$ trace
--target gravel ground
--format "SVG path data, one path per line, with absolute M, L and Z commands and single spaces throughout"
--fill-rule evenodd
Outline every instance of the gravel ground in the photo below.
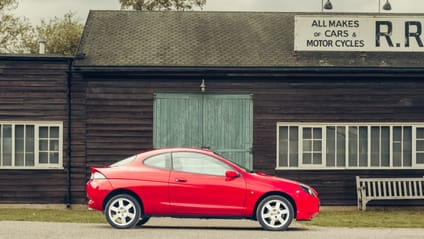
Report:
M 280 232 L 270 232 L 262 230 L 258 223 L 254 221 L 240 220 L 215 220 L 193 219 L 152 218 L 145 226 L 128 230 L 120 230 L 114 229 L 106 223 L 102 224 L 53 223 L 41 222 L 26 222 L 4 221 L 0 221 L 0 239 L 19 239 L 23 238 L 38 239 L 58 238 L 63 239 L 95 238 L 108 239 L 131 239 L 137 238 L 158 239 L 195 239 L 210 239 L 214 238 L 219 239 L 274 239 L 278 238 L 291 239 L 327 239 L 331 238 L 352 239 L 362 238 L 381 239 L 400 239 L 404 238 L 413 239 L 424 239 L 424 229 L 393 229 L 371 228 L 328 228 L 304 226 L 296 223 L 292 224 L 288 231 Z

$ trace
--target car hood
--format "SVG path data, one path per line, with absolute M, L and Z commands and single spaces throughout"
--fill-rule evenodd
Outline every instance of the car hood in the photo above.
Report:
M 301 183 L 299 182 L 283 178 L 274 176 L 271 176 L 261 172 L 255 172 L 250 174 L 255 180 L 268 183 L 278 187 L 278 186 L 290 184 L 293 185 L 300 185 Z

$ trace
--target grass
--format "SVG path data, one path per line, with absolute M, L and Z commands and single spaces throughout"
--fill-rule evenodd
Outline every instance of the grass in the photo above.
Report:
M 99 211 L 79 210 L 63 210 L 41 209 L 0 209 L 0 221 L 31 221 L 54 222 L 58 222 L 81 223 L 105 223 L 106 221 L 103 214 Z
M 364 212 L 356 211 L 324 211 L 310 222 L 300 222 L 304 225 L 309 225 L 325 227 L 370 227 L 393 228 L 424 228 L 424 210 L 418 210 L 413 211 L 409 210 L 400 210 L 378 211 L 373 210 Z M 34 221 L 57 222 L 84 223 L 106 223 L 104 216 L 101 212 L 84 210 L 60 210 L 38 209 L 0 209 L 0 221 Z
M 349 227 L 353 228 L 358 227 L 370 227 L 393 228 L 424 228 L 424 210 L 387 210 L 385 211 L 367 211 L 363 212 L 359 211 L 324 211 L 322 212 L 310 222 L 301 222 L 302 224 L 326 227 Z

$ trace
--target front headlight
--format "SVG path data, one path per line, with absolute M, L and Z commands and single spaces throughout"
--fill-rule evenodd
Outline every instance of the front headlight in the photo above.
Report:
M 298 185 L 307 193 L 312 196 L 316 197 L 315 193 L 314 192 L 309 186 L 302 184 Z
M 94 172 L 96 173 L 92 173 L 90 178 L 91 180 L 106 179 L 106 177 L 102 174 L 98 172 Z

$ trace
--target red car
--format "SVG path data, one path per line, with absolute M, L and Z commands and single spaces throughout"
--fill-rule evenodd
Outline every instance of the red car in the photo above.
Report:
M 310 220 L 319 213 L 320 202 L 316 190 L 306 185 L 285 179 L 268 176 L 262 173 L 251 172 L 229 161 L 209 150 L 182 148 L 170 148 L 148 151 L 128 158 L 104 168 L 91 168 L 92 175 L 86 186 L 89 207 L 96 210 L 103 211 L 108 222 L 115 228 L 124 229 L 143 225 L 153 216 L 189 217 L 198 218 L 245 218 L 257 220 L 265 230 L 286 230 L 294 218 L 299 221 L 304 220 Z

